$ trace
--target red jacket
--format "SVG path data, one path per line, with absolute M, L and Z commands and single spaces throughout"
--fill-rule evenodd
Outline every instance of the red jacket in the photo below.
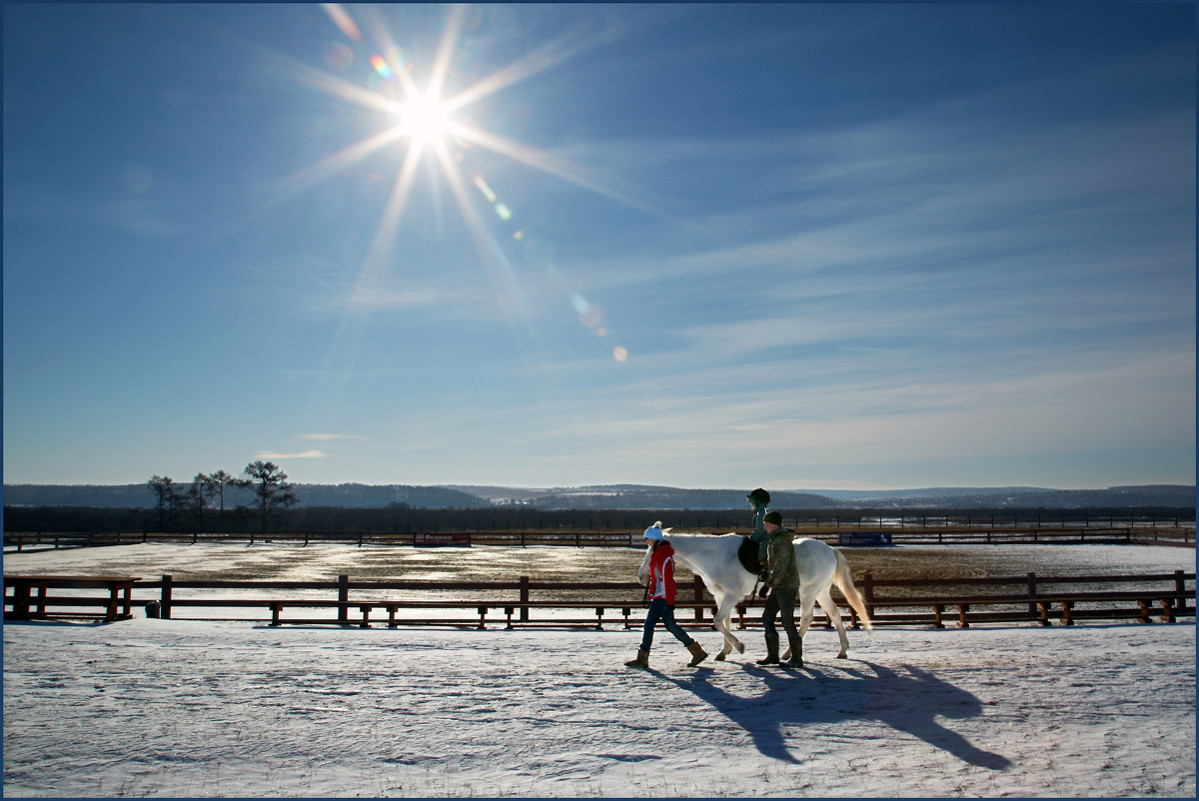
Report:
M 664 598 L 668 605 L 674 605 L 676 592 L 674 576 L 674 549 L 669 543 L 665 542 L 656 547 L 652 554 L 649 569 L 649 577 L 650 599 Z

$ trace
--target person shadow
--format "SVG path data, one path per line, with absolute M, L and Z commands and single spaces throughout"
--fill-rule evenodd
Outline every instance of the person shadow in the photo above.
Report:
M 978 748 L 961 735 L 941 723 L 938 718 L 965 719 L 983 714 L 983 703 L 971 693 L 936 677 L 933 673 L 907 664 L 899 670 L 859 660 L 861 667 L 847 666 L 829 674 L 810 666 L 799 671 L 743 665 L 745 672 L 761 678 L 767 690 L 761 694 L 738 696 L 713 683 L 714 669 L 700 669 L 688 678 L 669 676 L 651 668 L 650 672 L 697 696 L 747 732 L 762 755 L 793 764 L 802 764 L 787 748 L 787 728 L 819 723 L 835 723 L 854 720 L 874 720 L 915 737 L 970 764 L 997 771 L 1009 768 L 1013 763 L 1004 756 Z

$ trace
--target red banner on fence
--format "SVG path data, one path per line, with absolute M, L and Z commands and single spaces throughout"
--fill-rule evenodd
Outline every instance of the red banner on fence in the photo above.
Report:
M 414 535 L 414 546 L 448 546 L 471 547 L 471 533 L 461 532 L 447 532 L 445 533 L 418 533 Z

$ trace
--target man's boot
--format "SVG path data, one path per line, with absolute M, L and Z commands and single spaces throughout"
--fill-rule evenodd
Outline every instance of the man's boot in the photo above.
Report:
M 648 661 L 649 652 L 638 649 L 637 656 L 634 660 L 626 662 L 625 665 L 632 668 L 649 668 Z
M 802 638 L 798 636 L 794 636 L 788 635 L 790 650 L 790 656 L 787 662 L 782 664 L 787 667 L 803 668 L 802 649 Z
M 693 658 L 689 664 L 692 667 L 696 666 L 705 659 L 706 659 L 708 655 L 702 648 L 698 642 L 693 640 L 687 647 Z
M 767 656 L 763 659 L 757 660 L 756 664 L 761 665 L 775 665 L 780 664 L 779 653 L 779 637 L 777 633 L 766 634 Z

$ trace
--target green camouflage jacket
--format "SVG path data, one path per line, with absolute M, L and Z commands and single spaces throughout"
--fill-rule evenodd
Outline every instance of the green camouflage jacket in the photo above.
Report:
M 798 590 L 800 581 L 794 553 L 793 539 L 794 533 L 784 528 L 779 528 L 769 537 L 768 546 L 768 574 L 767 583 L 772 587 L 779 590 Z

